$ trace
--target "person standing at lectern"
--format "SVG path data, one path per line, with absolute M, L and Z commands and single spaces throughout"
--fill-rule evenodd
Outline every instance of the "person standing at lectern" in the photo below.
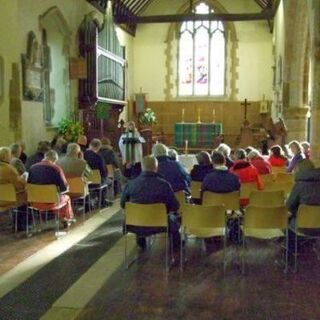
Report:
M 119 140 L 119 148 L 121 153 L 123 166 L 124 168 L 123 175 L 128 178 L 133 178 L 139 175 L 141 172 L 142 148 L 142 144 L 144 141 L 137 129 L 133 121 L 129 121 L 126 126 L 126 130 L 121 136 Z

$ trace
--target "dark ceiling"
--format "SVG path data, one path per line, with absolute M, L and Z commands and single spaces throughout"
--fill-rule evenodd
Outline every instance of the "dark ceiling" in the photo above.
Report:
M 178 15 L 167 15 L 147 16 L 143 15 L 147 7 L 153 2 L 162 0 L 111 0 L 112 4 L 112 9 L 115 23 L 126 26 L 127 31 L 133 34 L 135 33 L 136 25 L 142 23 L 178 22 L 188 20 L 212 20 L 235 21 L 267 20 L 271 29 L 272 25 L 272 21 L 280 0 L 249 0 L 255 2 L 261 9 L 254 13 L 235 13 L 221 14 L 217 13 L 205 15 L 196 15 L 192 14 Z M 107 0 L 86 0 L 102 12 L 105 12 L 107 4 Z M 192 8 L 193 4 L 193 0 L 190 0 L 190 7 Z

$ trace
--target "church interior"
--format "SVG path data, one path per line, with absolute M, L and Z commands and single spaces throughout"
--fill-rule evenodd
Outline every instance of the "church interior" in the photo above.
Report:
M 319 319 L 320 216 L 320 0 L 0 0 L 0 319 L 89 320 L 102 319 Z

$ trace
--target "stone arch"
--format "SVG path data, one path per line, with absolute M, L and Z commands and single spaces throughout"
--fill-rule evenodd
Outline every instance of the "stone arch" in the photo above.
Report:
M 239 59 L 237 58 L 238 40 L 235 26 L 233 22 L 224 22 L 224 25 L 226 33 L 226 59 L 227 63 L 226 74 L 226 99 L 235 100 L 238 93 L 237 82 L 238 77 L 237 68 L 239 64 Z M 179 23 L 171 23 L 168 30 L 166 41 L 167 46 L 165 51 L 166 61 L 165 63 L 166 67 L 166 74 L 165 96 L 166 100 L 171 100 L 174 98 L 173 94 L 174 88 L 177 88 L 176 71 L 176 65 L 177 57 L 177 53 L 176 51 L 178 34 L 180 25 Z M 229 13 L 218 1 L 212 0 L 196 0 L 193 5 L 196 6 L 199 2 L 203 2 L 215 9 L 215 12 L 220 13 Z M 186 13 L 189 9 L 189 4 L 187 3 L 181 6 L 177 13 L 180 14 Z

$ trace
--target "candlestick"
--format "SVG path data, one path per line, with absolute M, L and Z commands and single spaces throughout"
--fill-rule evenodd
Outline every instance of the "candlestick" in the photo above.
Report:
M 182 117 L 181 122 L 184 123 L 185 111 L 184 107 L 182 110 Z
M 196 122 L 201 123 L 201 117 L 200 112 L 200 108 L 198 108 L 198 121 Z
M 188 154 L 188 140 L 185 140 L 185 154 Z
M 212 123 L 215 123 L 215 110 L 213 107 L 212 112 Z

